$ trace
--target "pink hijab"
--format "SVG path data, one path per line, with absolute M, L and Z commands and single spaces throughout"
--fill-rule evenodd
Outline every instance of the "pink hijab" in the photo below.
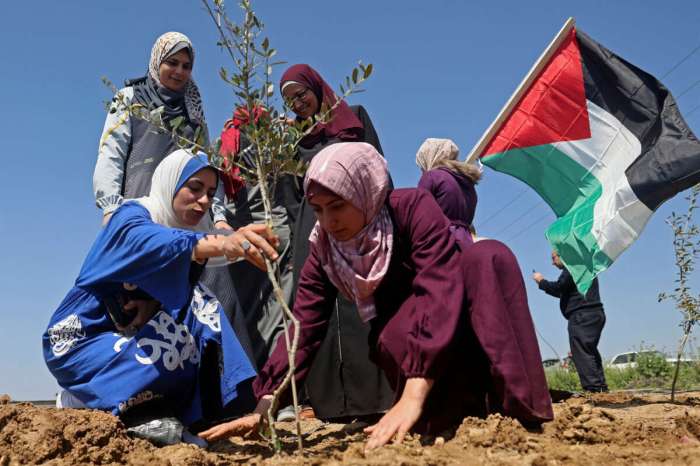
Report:
M 318 252 L 322 267 L 331 281 L 344 296 L 356 303 L 361 320 L 367 322 L 376 316 L 373 294 L 388 270 L 391 257 L 393 241 L 393 224 L 385 204 L 389 191 L 390 183 L 385 159 L 370 144 L 357 142 L 333 144 L 320 151 L 312 160 L 305 177 L 304 189 L 309 199 L 313 198 L 313 190 L 309 193 L 309 186 L 314 183 L 334 193 L 365 213 L 365 227 L 352 239 L 345 241 L 337 241 L 316 223 L 309 239 Z

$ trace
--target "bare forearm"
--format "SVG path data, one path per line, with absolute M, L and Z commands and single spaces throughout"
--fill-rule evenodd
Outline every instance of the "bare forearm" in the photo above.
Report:
M 192 259 L 200 263 L 212 257 L 225 256 L 230 262 L 242 257 L 264 271 L 265 265 L 263 254 L 270 260 L 276 260 L 279 256 L 273 245 L 277 246 L 279 242 L 278 238 L 264 225 L 251 224 L 236 231 L 229 235 L 208 235 L 199 240 L 193 249 Z M 269 239 L 273 244 L 268 243 Z
M 416 401 L 423 403 L 426 399 L 434 383 L 433 379 L 415 377 L 407 379 L 402 395 L 402 398 L 410 399 Z
M 225 236 L 221 235 L 207 235 L 198 241 L 193 250 L 193 261 L 201 262 L 212 257 L 218 257 L 224 255 Z

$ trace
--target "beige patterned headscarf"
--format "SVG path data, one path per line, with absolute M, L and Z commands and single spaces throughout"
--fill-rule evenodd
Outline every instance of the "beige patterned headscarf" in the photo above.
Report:
M 456 160 L 459 154 L 459 148 L 451 139 L 427 138 L 420 147 L 416 155 L 416 164 L 424 171 L 428 171 L 441 165 L 437 162 L 444 160 Z
M 177 32 L 166 32 L 157 39 L 153 46 L 149 63 L 149 76 L 157 83 L 162 86 L 159 79 L 159 69 L 162 62 L 172 55 L 182 50 L 187 50 L 194 65 L 194 50 L 190 39 L 184 34 Z M 206 125 L 202 108 L 201 96 L 197 86 L 191 77 L 185 86 L 184 93 L 185 104 L 190 118 L 201 125 Z

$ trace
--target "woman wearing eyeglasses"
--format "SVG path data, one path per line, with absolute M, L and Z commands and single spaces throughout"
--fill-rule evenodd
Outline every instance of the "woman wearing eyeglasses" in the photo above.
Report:
M 383 373 L 369 358 L 369 351 L 366 344 L 370 327 L 359 319 L 355 304 L 339 295 L 329 325 L 329 329 L 306 380 L 307 392 L 316 416 L 323 419 L 364 416 L 379 413 L 389 409 L 393 401 L 393 394 Z M 379 139 L 369 116 L 362 106 L 349 106 L 344 100 L 334 108 L 327 122 L 318 124 L 313 131 L 301 140 L 298 149 L 299 159 L 309 162 L 324 148 L 332 144 L 342 142 L 365 142 L 371 144 L 381 155 L 382 151 Z M 305 64 L 296 64 L 287 69 L 280 80 L 281 93 L 299 121 L 317 118 L 323 104 L 332 109 L 339 98 L 317 71 Z M 309 252 L 309 237 L 316 221 L 313 211 L 300 190 L 298 214 L 293 227 L 293 270 L 295 287 Z

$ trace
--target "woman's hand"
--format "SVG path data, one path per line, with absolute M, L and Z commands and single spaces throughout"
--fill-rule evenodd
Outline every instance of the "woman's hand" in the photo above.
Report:
M 226 221 L 220 220 L 221 221 L 217 221 L 214 225 L 215 228 L 219 230 L 234 230 Z
M 406 434 L 413 426 L 421 415 L 425 401 L 434 381 L 430 379 L 420 378 L 408 378 L 400 400 L 375 424 L 363 430 L 370 436 L 365 446 L 366 451 L 383 446 L 394 437 L 396 443 L 402 442 Z
M 279 255 L 275 249 L 279 244 L 279 238 L 268 228 L 263 224 L 251 224 L 239 229 L 231 235 L 210 234 L 199 240 L 192 251 L 192 260 L 202 264 L 207 258 L 224 256 L 230 261 L 235 261 L 240 258 L 244 258 L 262 270 L 266 271 L 264 256 L 273 261 L 278 259 Z
M 229 260 L 234 260 L 240 257 L 244 258 L 257 267 L 264 271 L 266 270 L 263 254 L 269 259 L 273 261 L 278 259 L 279 255 L 274 246 L 279 246 L 279 239 L 265 225 L 259 224 L 251 224 L 239 229 L 231 235 L 225 237 L 222 247 L 222 251 Z
M 252 223 L 238 229 L 237 232 L 246 232 L 244 231 L 252 232 L 264 238 L 268 242 L 276 249 L 279 245 L 279 238 L 270 228 L 263 224 Z
M 263 397 L 258 403 L 255 410 L 252 414 L 227 422 L 215 426 L 205 431 L 200 432 L 198 436 L 210 442 L 233 436 L 244 436 L 257 431 L 262 421 L 266 419 L 267 413 L 271 403 L 272 397 L 268 395 Z
M 130 300 L 124 305 L 123 309 L 126 313 L 134 316 L 130 323 L 126 326 L 122 326 L 116 323 L 114 324 L 119 332 L 125 334 L 134 334 L 144 326 L 155 314 L 159 310 L 161 306 L 159 302 L 155 300 Z

